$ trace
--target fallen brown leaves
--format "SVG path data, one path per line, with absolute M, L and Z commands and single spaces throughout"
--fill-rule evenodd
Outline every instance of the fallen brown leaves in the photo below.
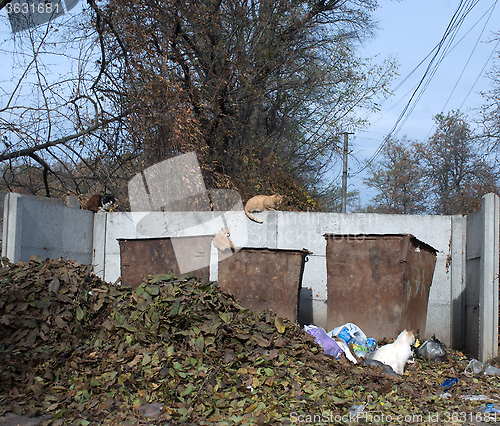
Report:
M 361 416 L 416 416 L 413 424 L 426 424 L 430 415 L 440 414 L 443 421 L 449 416 L 450 424 L 465 424 L 486 401 L 469 401 L 463 396 L 484 394 L 493 401 L 498 399 L 499 385 L 483 376 L 467 377 L 462 373 L 468 361 L 460 352 L 449 351 L 448 361 L 441 363 L 417 361 L 408 365 L 406 375 L 396 378 L 383 374 L 380 368 L 358 366 L 324 355 L 313 339 L 298 326 L 269 312 L 257 314 L 244 309 L 230 296 L 221 292 L 211 284 L 200 285 L 193 279 L 178 279 L 171 275 L 154 277 L 135 290 L 107 284 L 91 274 L 89 269 L 71 261 L 34 259 L 14 266 L 4 259 L 0 274 L 0 414 L 11 412 L 30 415 L 52 414 L 52 419 L 44 424 L 112 424 L 121 425 L 190 423 L 195 424 L 288 424 L 300 421 L 306 423 L 344 423 L 352 405 L 364 405 Z M 439 385 L 447 378 L 458 378 L 458 382 L 443 396 L 445 390 Z

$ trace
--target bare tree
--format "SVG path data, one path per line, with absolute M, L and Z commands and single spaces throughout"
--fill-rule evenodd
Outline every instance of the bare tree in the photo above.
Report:
M 104 3 L 87 0 L 90 9 L 75 17 L 65 15 L 49 25 L 32 30 L 17 38 L 12 75 L 0 94 L 0 129 L 3 145 L 0 150 L 5 185 L 17 188 L 24 185 L 30 192 L 50 194 L 71 191 L 80 194 L 96 189 L 123 190 L 126 180 L 145 166 L 187 151 L 196 151 L 209 186 L 237 187 L 245 198 L 259 191 L 281 190 L 290 193 L 294 204 L 309 207 L 308 195 L 320 193 L 327 172 L 338 163 L 338 134 L 364 125 L 358 114 L 359 110 L 373 108 L 376 96 L 387 94 L 386 88 L 395 68 L 390 62 L 376 67 L 356 56 L 356 43 L 372 34 L 373 26 L 370 17 L 377 4 L 376 0 L 324 1 L 303 2 L 266 0 L 243 2 L 213 0 L 180 2 L 169 0 L 111 0 Z
M 375 165 L 371 167 L 369 177 L 363 181 L 366 185 L 375 189 L 377 193 L 373 199 L 373 211 L 383 213 L 415 214 L 424 213 L 427 209 L 427 194 L 425 182 L 425 172 L 420 163 L 419 154 L 414 143 L 408 141 L 388 140 L 382 152 L 383 158 Z
M 467 122 L 465 115 L 457 111 L 451 111 L 447 115 L 439 114 L 434 117 L 438 127 L 427 143 L 421 145 L 419 149 L 423 159 L 427 177 L 431 186 L 431 194 L 430 201 L 433 201 L 432 212 L 439 214 L 466 214 L 478 209 L 480 205 L 480 199 L 487 192 L 498 192 L 498 183 L 499 173 L 498 169 L 488 157 L 484 149 Z
M 3 61 L 12 61 L 11 67 L 4 67 L 5 71 L 11 70 L 11 74 L 3 73 L 0 96 L 0 159 L 3 163 L 4 185 L 19 191 L 52 195 L 70 192 L 78 194 L 85 193 L 95 187 L 109 187 L 109 177 L 99 172 L 103 163 L 121 152 L 110 144 L 110 134 L 124 116 L 123 111 L 117 115 L 96 90 L 94 84 L 99 74 L 99 67 L 96 63 L 103 53 L 96 42 L 98 35 L 92 27 L 89 10 L 75 16 L 66 15 L 49 24 L 15 35 L 0 46 L 0 54 Z

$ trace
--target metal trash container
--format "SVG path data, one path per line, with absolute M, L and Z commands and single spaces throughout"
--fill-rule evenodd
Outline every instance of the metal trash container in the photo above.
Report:
M 136 239 L 119 239 L 120 251 L 121 281 L 123 286 L 138 287 L 148 275 L 165 274 L 171 271 L 180 276 L 182 268 L 179 267 L 179 260 L 193 266 L 193 270 L 188 272 L 199 279 L 201 283 L 209 282 L 209 271 L 211 244 L 213 235 L 205 236 L 166 238 Z
M 329 330 L 348 322 L 358 325 L 366 335 L 378 339 L 395 337 L 404 329 L 425 333 L 428 299 L 436 261 L 436 249 L 410 235 L 346 235 L 324 234 L 327 241 L 326 255 L 327 269 L 327 326 Z
M 266 309 L 271 309 L 281 317 L 297 322 L 300 289 L 302 284 L 302 277 L 307 254 L 310 253 L 306 250 L 293 250 L 258 248 L 241 248 L 232 255 L 219 262 L 218 267 L 218 284 L 220 288 L 234 295 L 242 306 L 253 311 L 260 312 Z

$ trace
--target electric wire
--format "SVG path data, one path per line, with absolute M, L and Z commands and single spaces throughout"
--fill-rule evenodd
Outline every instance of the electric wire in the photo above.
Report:
M 477 4 L 480 0 L 469 1 L 461 0 L 448 25 L 439 43 L 431 52 L 435 52 L 417 86 L 410 97 L 391 130 L 370 158 L 365 163 L 361 168 L 350 174 L 350 177 L 355 177 L 371 165 L 375 159 L 379 156 L 387 142 L 404 124 L 413 111 L 416 105 L 419 101 L 446 55 L 450 50 L 453 42 L 466 17 Z
M 468 35 L 484 18 L 490 11 L 490 17 L 495 7 L 499 0 L 495 0 L 495 3 L 487 9 L 484 13 L 455 44 L 455 45 L 448 50 L 445 55 L 446 56 L 454 50 Z M 405 78 L 398 83 L 393 90 L 396 91 L 419 69 L 438 47 L 436 45 L 412 70 L 407 74 Z M 400 104 L 401 102 L 405 100 L 410 93 L 415 90 L 416 86 L 417 85 L 413 85 L 406 93 L 402 95 L 398 101 L 394 103 L 391 107 L 375 120 L 371 123 L 372 125 L 376 123 L 384 117 Z M 389 98 L 386 98 L 381 101 L 379 105 L 383 105 Z M 368 118 L 368 114 L 365 114 L 364 120 Z
M 486 21 L 482 29 L 466 62 L 453 88 L 451 92 L 442 109 L 444 111 L 450 100 L 466 70 L 471 60 L 473 55 L 477 48 L 482 38 L 483 34 L 486 29 L 487 25 L 489 22 L 493 13 L 498 0 L 490 7 L 490 12 Z

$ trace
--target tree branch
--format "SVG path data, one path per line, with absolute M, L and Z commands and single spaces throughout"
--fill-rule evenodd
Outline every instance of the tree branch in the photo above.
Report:
M 40 157 L 35 153 L 31 153 L 27 155 L 43 166 L 43 180 L 46 193 L 46 197 L 50 197 L 50 191 L 48 181 L 48 172 L 52 171 L 49 165 Z
M 8 160 L 25 156 L 31 156 L 31 154 L 49 147 L 64 144 L 70 141 L 90 133 L 113 122 L 117 121 L 125 116 L 127 114 L 120 114 L 122 115 L 110 119 L 99 122 L 88 128 L 78 133 L 62 138 L 56 139 L 56 140 L 37 145 L 33 147 L 27 148 L 4 154 L 0 155 L 0 161 Z

